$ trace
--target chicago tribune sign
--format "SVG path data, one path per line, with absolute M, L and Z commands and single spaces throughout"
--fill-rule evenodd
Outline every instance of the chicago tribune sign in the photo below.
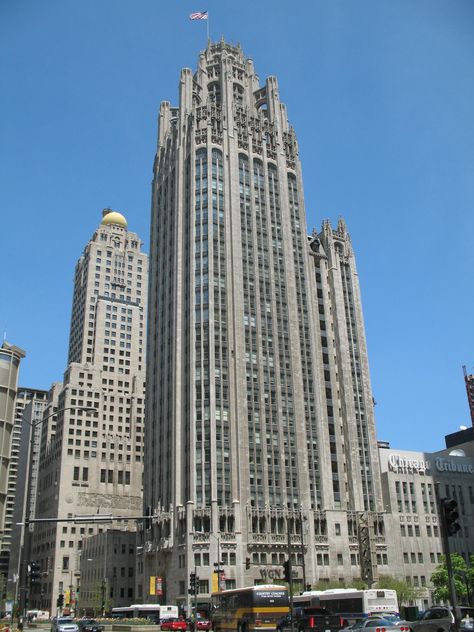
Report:
M 396 472 L 415 473 L 425 473 L 426 471 L 431 469 L 431 462 L 427 460 L 417 459 L 396 454 L 391 454 L 389 458 L 389 465 L 391 470 Z
M 389 469 L 396 472 L 424 474 L 432 469 L 432 465 L 431 461 L 418 458 L 414 458 L 396 454 L 391 454 L 389 458 Z M 474 467 L 471 462 L 459 461 L 455 459 L 440 457 L 436 457 L 434 461 L 437 472 L 448 472 L 474 474 Z

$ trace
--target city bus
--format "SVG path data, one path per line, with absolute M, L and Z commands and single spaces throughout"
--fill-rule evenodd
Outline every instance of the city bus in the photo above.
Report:
M 237 632 L 252 632 L 253 630 L 275 632 L 277 620 L 286 615 L 289 611 L 288 589 L 284 586 L 276 585 L 256 585 L 249 587 L 221 591 L 211 594 L 211 618 L 214 632 L 232 631 Z
M 396 591 L 389 589 L 376 589 L 360 590 L 348 588 L 350 589 L 331 589 L 323 591 L 305 591 L 300 595 L 293 597 L 294 605 L 300 607 L 323 607 L 335 614 L 340 615 L 350 623 L 377 613 L 398 614 L 399 610 Z
M 135 604 L 127 607 L 117 607 L 112 609 L 112 618 L 117 619 L 133 619 L 131 618 L 147 619 L 156 623 L 169 618 L 178 618 L 178 606 L 172 605 L 148 604 Z

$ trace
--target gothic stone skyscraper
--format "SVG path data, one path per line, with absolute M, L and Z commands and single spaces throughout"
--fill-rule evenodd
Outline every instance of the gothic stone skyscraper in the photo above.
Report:
M 224 573 L 219 586 L 233 587 L 280 577 L 287 552 L 287 529 L 291 532 L 292 554 L 298 577 L 311 584 L 322 578 L 360 578 L 358 524 L 361 517 L 378 536 L 364 552 L 376 573 L 377 548 L 385 547 L 381 489 L 368 364 L 358 279 L 350 239 L 342 219 L 335 230 L 325 222 L 320 233 L 308 235 L 304 207 L 303 184 L 296 137 L 280 99 L 276 77 L 269 77 L 262 87 L 251 60 L 238 48 L 222 42 L 210 45 L 200 56 L 196 73 L 187 68 L 181 72 L 178 108 L 165 101 L 160 107 L 158 145 L 154 168 L 151 237 L 144 504 L 156 516 L 145 533 L 144 595 L 150 574 L 164 577 L 167 601 L 187 602 L 188 575 L 195 567 L 200 580 L 200 602 L 217 586 L 212 563 L 222 561 Z
M 57 383 L 50 392 L 48 418 L 42 425 L 37 507 L 36 518 L 66 517 L 78 514 L 111 514 L 115 516 L 136 516 L 142 512 L 142 463 L 144 407 L 145 344 L 148 268 L 148 257 L 141 250 L 142 243 L 137 234 L 129 231 L 123 215 L 106 209 L 101 223 L 86 246 L 76 266 L 70 331 L 68 364 L 62 385 Z M 32 593 L 29 606 L 55 611 L 57 595 L 61 592 L 69 596 L 69 587 L 76 589 L 79 582 L 79 561 L 83 538 L 108 528 L 103 525 L 64 523 L 35 525 L 31 557 L 40 563 L 43 580 Z M 113 602 L 113 584 L 106 597 Z M 86 412 L 85 407 L 96 410 Z

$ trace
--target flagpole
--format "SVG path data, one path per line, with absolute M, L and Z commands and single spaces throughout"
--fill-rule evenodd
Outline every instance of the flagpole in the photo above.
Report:
M 209 27 L 209 12 L 207 12 L 207 18 L 206 22 L 207 30 L 207 43 L 209 46 L 210 42 Z

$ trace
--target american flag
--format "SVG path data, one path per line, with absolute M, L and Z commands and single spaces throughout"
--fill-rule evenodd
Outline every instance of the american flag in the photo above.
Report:
M 206 11 L 202 12 L 199 12 L 191 13 L 189 17 L 190 17 L 190 20 L 207 20 L 208 18 L 208 12 Z

